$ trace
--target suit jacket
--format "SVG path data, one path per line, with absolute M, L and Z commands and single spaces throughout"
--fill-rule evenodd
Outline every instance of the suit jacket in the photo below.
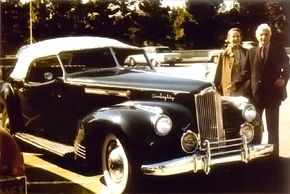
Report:
M 246 64 L 242 74 L 239 80 L 235 84 L 236 88 L 239 88 L 246 80 L 250 80 L 251 84 L 251 89 L 254 101 L 258 105 L 264 107 L 274 104 L 280 104 L 282 100 L 286 99 L 286 85 L 289 79 L 290 70 L 289 63 L 289 59 L 284 48 L 278 45 L 270 44 L 266 60 L 265 62 L 262 61 L 259 47 L 255 47 L 247 51 Z M 274 85 L 275 81 L 280 78 L 283 78 L 286 82 L 285 87 L 278 87 Z
M 245 66 L 245 58 L 247 49 L 244 48 L 240 46 L 241 58 L 242 56 L 239 66 L 240 64 L 240 69 L 237 71 L 235 68 L 235 59 L 234 54 L 232 48 L 229 46 L 219 54 L 216 72 L 214 80 L 214 82 L 219 92 L 223 95 L 229 96 L 234 95 L 244 95 L 247 87 L 246 84 L 237 91 L 233 92 L 226 90 L 226 87 L 230 84 L 237 80 L 233 80 L 233 73 L 235 73 L 239 75 L 242 73 L 242 70 Z

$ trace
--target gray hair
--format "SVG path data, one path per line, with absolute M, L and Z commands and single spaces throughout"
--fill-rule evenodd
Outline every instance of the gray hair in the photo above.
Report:
M 269 32 L 271 36 L 271 33 L 272 35 L 271 28 L 268 24 L 264 23 L 262 24 L 261 24 L 257 27 L 256 32 L 256 37 L 257 37 L 259 33 L 265 30 Z

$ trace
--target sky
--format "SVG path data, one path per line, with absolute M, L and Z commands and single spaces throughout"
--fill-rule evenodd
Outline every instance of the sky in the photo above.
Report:
M 187 0 L 161 0 L 162 6 L 168 6 L 172 8 L 173 7 L 185 7 L 185 4 Z

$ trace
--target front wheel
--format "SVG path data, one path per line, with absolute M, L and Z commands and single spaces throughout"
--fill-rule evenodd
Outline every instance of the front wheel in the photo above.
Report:
M 113 134 L 108 134 L 105 138 L 103 143 L 102 150 L 102 166 L 104 178 L 106 182 L 108 188 L 115 194 L 121 194 L 127 189 L 130 182 L 131 177 L 131 165 L 126 154 L 124 147 L 119 139 Z

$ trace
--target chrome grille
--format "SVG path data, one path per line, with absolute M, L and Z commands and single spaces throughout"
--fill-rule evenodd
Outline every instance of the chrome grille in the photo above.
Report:
M 221 102 L 221 97 L 216 91 L 214 87 L 209 87 L 211 88 L 207 88 L 199 93 L 195 95 L 195 98 L 196 112 L 198 128 L 200 136 L 201 141 L 206 140 L 210 142 L 220 142 L 225 140 L 225 133 L 223 129 L 222 109 Z

